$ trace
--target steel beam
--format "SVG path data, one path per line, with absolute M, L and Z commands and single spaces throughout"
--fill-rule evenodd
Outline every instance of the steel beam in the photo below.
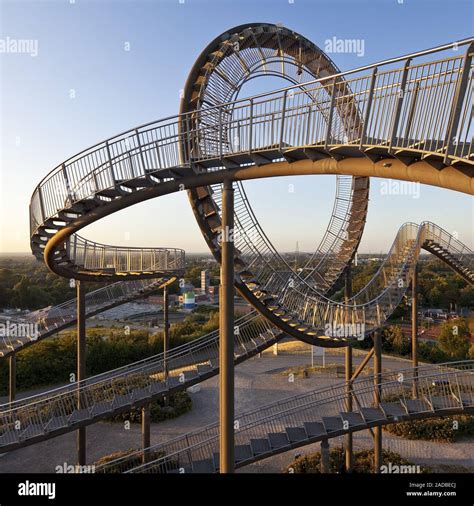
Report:
M 141 424 L 142 446 L 143 451 L 142 456 L 142 463 L 144 464 L 150 461 L 150 454 L 149 447 L 151 446 L 150 429 L 150 404 L 147 404 L 141 408 Z
M 413 394 L 415 398 L 417 397 L 418 361 L 418 322 L 417 311 L 418 307 L 417 300 L 417 288 L 418 282 L 417 277 L 417 269 L 415 264 L 412 280 L 411 286 L 412 290 L 412 299 L 411 318 L 412 322 L 411 333 L 412 357 L 413 373 L 414 384 L 413 385 Z
M 76 281 L 77 301 L 77 375 L 76 379 L 78 383 L 78 388 L 77 407 L 79 411 L 83 406 L 80 390 L 80 382 L 86 378 L 86 318 L 85 295 L 85 283 L 82 281 Z M 86 465 L 86 427 L 80 427 L 77 432 L 77 459 L 78 465 Z
M 9 356 L 9 402 L 12 403 L 15 401 L 16 393 L 16 352 Z
M 234 473 L 234 467 L 234 244 L 233 240 L 234 218 L 234 192 L 232 180 L 225 180 L 223 185 L 222 204 L 222 215 L 221 248 L 222 252 L 220 278 L 220 324 L 219 347 L 219 368 L 220 422 L 220 473 Z
M 382 362 L 381 347 L 381 331 L 377 330 L 374 334 L 373 338 L 374 342 L 374 369 L 373 373 L 374 383 L 374 403 L 376 407 L 380 405 L 382 394 L 381 388 L 382 372 Z M 380 425 L 373 428 L 374 434 L 373 438 L 374 442 L 374 473 L 380 473 L 380 468 L 382 464 L 382 428 Z
M 320 452 L 321 457 L 320 460 L 320 470 L 321 474 L 328 474 L 331 472 L 330 465 L 330 450 L 329 443 L 328 439 L 324 439 L 321 441 Z
M 168 353 L 170 344 L 169 341 L 169 297 L 168 286 L 163 287 L 163 321 L 164 325 L 163 342 L 163 361 L 164 373 L 165 381 L 168 377 L 169 372 L 168 367 Z
M 352 383 L 351 381 L 353 369 L 352 352 L 352 346 L 349 344 L 345 349 L 345 371 L 346 391 L 347 395 L 346 400 L 346 411 L 350 413 L 353 409 L 352 388 Z M 351 432 L 346 435 L 345 448 L 345 467 L 347 472 L 351 472 L 353 465 L 353 436 Z M 352 272 L 351 263 L 346 267 L 345 280 L 345 302 L 348 303 L 352 296 Z
M 169 374 L 168 353 L 170 345 L 169 340 L 169 297 L 168 288 L 166 285 L 163 289 L 163 317 L 164 321 L 163 344 L 163 369 L 164 377 L 165 381 L 167 381 Z M 165 395 L 163 399 L 165 406 L 167 406 L 169 402 L 169 397 Z

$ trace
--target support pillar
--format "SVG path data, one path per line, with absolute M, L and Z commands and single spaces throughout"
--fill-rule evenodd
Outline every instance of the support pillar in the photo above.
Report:
M 234 217 L 234 191 L 232 181 L 225 179 L 223 188 L 222 203 L 222 229 L 220 287 L 220 324 L 219 347 L 219 366 L 220 370 L 219 379 L 220 409 L 220 473 L 234 473 L 234 335 L 234 244 L 233 239 Z
M 321 442 L 321 457 L 320 462 L 321 468 L 320 470 L 321 474 L 327 474 L 331 472 L 330 465 L 330 451 L 328 439 L 323 439 Z
M 86 378 L 86 331 L 85 300 L 85 283 L 82 281 L 76 281 L 77 293 L 77 376 L 77 383 Z M 80 427 L 77 432 L 77 459 L 78 465 L 86 465 L 86 427 Z M 82 399 L 80 394 L 80 390 L 78 387 L 77 409 L 82 409 L 83 407 Z
M 12 403 L 14 402 L 16 395 L 16 355 L 14 352 L 9 358 L 9 402 Z
M 417 293 L 418 286 L 417 272 L 416 265 L 413 273 L 411 287 L 412 285 L 412 307 L 411 316 L 412 330 L 411 335 L 412 355 L 413 377 L 413 395 L 415 399 L 417 397 L 418 369 L 418 319 L 417 312 L 418 314 Z
M 382 379 L 382 370 L 381 339 L 381 331 L 377 330 L 374 334 L 373 341 L 374 339 L 374 403 L 377 408 L 381 401 L 382 393 L 380 384 Z M 380 473 L 380 468 L 382 464 L 382 426 L 377 426 L 373 428 L 374 452 L 374 473 Z
M 147 404 L 142 407 L 141 414 L 141 424 L 142 446 L 143 451 L 142 456 L 142 463 L 144 464 L 150 461 L 149 447 L 151 446 L 150 431 L 150 406 L 151 405 Z
M 351 380 L 353 371 L 352 358 L 352 348 L 349 344 L 345 349 L 345 366 L 346 398 L 346 411 L 349 412 L 353 411 L 352 386 Z M 352 433 L 346 434 L 345 447 L 345 468 L 347 472 L 351 472 L 353 464 L 353 437 Z M 346 271 L 345 286 L 345 299 L 346 305 L 352 296 L 352 279 L 351 264 L 349 264 Z
M 163 345 L 163 365 L 164 381 L 167 381 L 169 373 L 168 360 L 168 354 L 170 345 L 169 340 L 169 297 L 168 288 L 166 285 L 163 289 L 163 314 L 164 322 Z M 164 396 L 163 400 L 166 407 L 168 404 L 169 400 L 168 396 Z

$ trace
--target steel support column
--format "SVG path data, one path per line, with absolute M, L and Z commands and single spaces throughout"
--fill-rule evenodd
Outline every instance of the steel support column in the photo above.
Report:
M 85 283 L 82 281 L 76 281 L 77 295 L 77 379 L 78 385 L 86 376 L 86 323 L 85 300 Z M 86 427 L 80 427 L 77 432 L 77 459 L 78 465 L 86 465 Z M 83 409 L 80 390 L 78 387 L 77 408 L 79 409 Z
M 234 469 L 234 348 L 233 344 L 234 324 L 234 244 L 233 239 L 234 217 L 234 194 L 233 183 L 229 180 L 224 180 L 222 199 L 222 228 L 221 232 L 222 242 L 222 251 L 220 279 L 220 324 L 219 347 L 219 373 L 220 415 L 220 473 L 232 473 Z
M 168 356 L 167 356 L 169 349 L 169 297 L 168 288 L 166 285 L 163 289 L 163 317 L 164 321 L 163 346 L 163 361 L 164 373 L 165 381 L 168 377 Z
M 16 395 L 16 355 L 14 352 L 9 358 L 9 402 L 12 403 L 14 402 Z
M 417 312 L 418 308 L 417 301 L 417 285 L 418 283 L 416 266 L 415 266 L 412 278 L 412 284 L 411 282 L 412 292 L 412 312 L 411 310 L 412 330 L 411 336 L 412 354 L 413 378 L 414 379 L 413 388 L 413 395 L 416 399 L 417 395 L 418 361 L 418 321 Z
M 327 474 L 331 472 L 330 465 L 330 452 L 329 443 L 328 439 L 323 439 L 321 442 L 321 447 L 320 470 L 321 474 Z
M 163 344 L 163 366 L 164 380 L 167 381 L 169 373 L 168 361 L 169 341 L 169 297 L 168 288 L 166 285 L 163 289 L 163 317 L 164 321 Z M 168 406 L 169 397 L 164 395 L 164 404 Z
M 345 370 L 346 392 L 347 393 L 346 400 L 346 411 L 350 413 L 353 409 L 352 394 L 352 385 L 351 381 L 353 369 L 352 360 L 352 348 L 350 344 L 345 349 Z M 353 464 L 353 436 L 351 432 L 346 435 L 345 448 L 345 467 L 347 472 L 351 472 Z M 346 305 L 352 296 L 352 273 L 351 264 L 349 264 L 346 270 L 345 283 L 345 299 Z
M 150 406 L 151 405 L 147 404 L 142 407 L 141 414 L 141 424 L 142 446 L 143 451 L 142 456 L 142 462 L 143 464 L 147 463 L 150 459 L 149 447 L 151 446 L 150 431 Z
M 377 330 L 374 334 L 373 341 L 374 339 L 374 370 L 373 374 L 374 382 L 374 404 L 378 407 L 381 401 L 382 392 L 381 391 L 382 368 L 381 343 L 381 331 Z M 382 426 L 378 426 L 373 429 L 374 437 L 373 435 L 374 445 L 374 473 L 379 473 L 382 462 Z

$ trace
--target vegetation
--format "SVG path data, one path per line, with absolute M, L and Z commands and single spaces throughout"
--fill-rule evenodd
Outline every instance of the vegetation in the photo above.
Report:
M 409 439 L 416 440 L 425 440 L 443 442 L 453 442 L 464 436 L 474 436 L 474 416 L 466 415 L 454 416 L 418 420 L 387 425 L 383 428 L 389 433 Z
M 284 471 L 288 473 L 296 473 L 300 474 L 315 473 L 319 474 L 321 471 L 321 456 L 320 451 L 312 454 L 301 456 L 294 460 Z M 353 473 L 373 473 L 374 454 L 373 450 L 361 450 L 359 451 L 354 451 L 354 458 Z M 330 451 L 330 456 L 329 465 L 332 473 L 338 473 L 345 472 L 344 464 L 345 460 L 344 450 L 341 448 L 335 448 Z M 396 453 L 386 450 L 382 450 L 382 465 L 388 465 L 388 464 L 400 466 L 413 465 L 413 464 Z
M 163 421 L 163 420 L 176 418 L 189 411 L 192 409 L 192 401 L 187 392 L 185 390 L 171 394 L 166 400 L 162 398 L 155 401 L 150 404 L 150 421 L 156 423 Z M 129 421 L 133 423 L 141 423 L 141 409 L 133 409 L 133 410 L 121 413 L 110 419 L 111 421 L 116 422 Z M 125 394 L 125 388 L 123 392 Z
M 100 458 L 93 464 L 96 466 L 101 466 L 113 461 L 119 459 L 136 454 L 125 461 L 117 463 L 111 466 L 107 467 L 106 472 L 114 474 L 122 473 L 134 467 L 139 466 L 142 462 L 142 455 L 137 448 L 123 451 L 118 451 Z M 164 457 L 166 453 L 159 451 L 151 451 L 149 455 L 149 460 L 152 461 Z
M 163 331 L 151 335 L 149 331 L 133 330 L 126 332 L 124 327 L 87 329 L 86 348 L 87 356 L 86 363 L 88 376 L 99 374 L 163 352 Z M 76 371 L 76 336 L 74 331 L 65 331 L 58 337 L 49 338 L 23 350 L 17 354 L 17 387 L 19 391 L 37 388 L 43 386 L 71 382 L 71 375 Z M 218 328 L 218 314 L 215 310 L 207 315 L 190 315 L 182 321 L 171 326 L 170 333 L 170 344 L 172 348 L 184 344 Z M 5 395 L 7 391 L 8 379 L 8 361 L 0 361 L 0 394 Z

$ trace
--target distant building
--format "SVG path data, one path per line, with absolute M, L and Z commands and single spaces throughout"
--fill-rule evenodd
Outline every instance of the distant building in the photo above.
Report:
M 201 271 L 201 289 L 202 293 L 207 293 L 210 285 L 210 277 L 209 270 L 206 269 Z
M 194 291 L 187 291 L 189 292 L 185 292 L 181 297 L 180 295 L 180 302 L 182 303 L 182 307 L 185 309 L 194 309 L 196 306 L 196 300 Z

